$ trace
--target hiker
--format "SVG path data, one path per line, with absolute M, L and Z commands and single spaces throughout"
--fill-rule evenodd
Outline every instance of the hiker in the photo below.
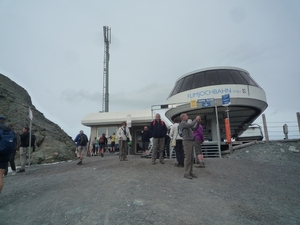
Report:
M 197 157 L 195 167 L 198 168 L 204 168 L 205 166 L 204 161 L 204 157 L 201 149 L 201 145 L 202 145 L 204 141 L 203 128 L 201 124 L 200 125 L 201 120 L 201 116 L 200 118 L 198 128 L 197 130 L 193 131 L 194 137 L 194 144 L 195 152 Z
M 184 152 L 183 148 L 182 139 L 178 133 L 179 119 L 175 117 L 173 126 L 171 128 L 170 132 L 170 136 L 172 140 L 171 142 L 171 146 L 175 148 L 177 162 L 175 165 L 179 167 L 184 167 Z
M 101 137 L 99 139 L 99 144 L 98 153 L 102 156 L 100 157 L 104 157 L 104 151 L 106 146 L 108 142 L 107 137 L 106 139 L 106 135 L 104 132 Z
M 14 134 L 15 132 L 14 141 L 14 149 L 11 155 L 9 160 L 10 166 L 13 172 L 12 171 L 12 175 L 15 175 L 16 173 L 15 159 L 15 155 L 18 150 L 19 150 L 20 146 L 20 138 L 19 133 L 18 135 L 15 131 Z M 9 126 L 14 132 L 14 128 L 12 124 L 10 124 Z M 5 172 L 5 177 L 8 173 L 8 165 Z
M 142 132 L 141 130 L 142 146 L 143 155 L 140 157 L 145 158 L 148 156 L 148 151 L 151 135 L 149 129 L 148 131 L 148 126 L 144 126 L 144 130 Z
M 188 116 L 185 112 L 180 115 L 181 122 L 178 129 L 182 131 L 183 146 L 185 154 L 184 168 L 185 168 L 184 178 L 190 179 L 197 178 L 197 177 L 193 172 L 193 164 L 194 158 L 193 153 L 194 137 L 192 127 L 194 130 L 198 128 L 198 124 L 200 120 L 200 116 L 196 116 L 195 120 L 189 123 L 188 120 Z
M 115 133 L 113 133 L 110 137 L 111 141 L 111 145 L 110 152 L 114 153 L 115 151 L 115 146 L 114 148 L 115 144 Z
M 96 148 L 97 149 L 98 149 L 98 145 L 99 141 L 98 142 L 97 137 L 94 137 L 94 140 L 92 142 L 92 154 L 90 155 L 95 156 L 96 156 L 97 152 Z
M 14 150 L 14 141 L 13 143 L 14 137 L 15 135 L 13 130 L 6 125 L 4 121 L 5 121 L 5 116 L 4 118 L 1 114 L 0 116 L 0 132 L 1 136 L 0 145 L 0 194 L 2 190 L 4 183 L 3 179 L 5 171 L 8 166 L 8 162 L 12 153 Z M 5 131 L 5 135 L 4 133 Z
M 161 164 L 165 164 L 164 163 L 163 153 L 165 149 L 165 137 L 167 133 L 167 128 L 165 123 L 161 119 L 161 117 L 159 113 L 158 112 L 155 116 L 155 119 L 151 122 L 150 127 L 150 133 L 153 138 L 153 145 L 152 162 L 152 166 L 153 164 L 154 166 L 157 155 L 157 152 L 159 152 L 159 160 Z
M 21 167 L 18 171 L 17 169 L 17 173 L 20 173 L 25 172 L 26 159 L 29 145 L 29 129 L 26 125 L 26 127 L 23 127 L 23 132 L 20 136 L 20 150 L 19 148 L 20 158 Z
M 131 136 L 129 128 L 128 129 L 127 124 L 126 122 L 122 122 L 122 124 L 120 128 L 119 128 L 117 133 L 117 137 L 119 141 L 119 157 L 120 161 L 128 161 L 127 155 L 128 149 L 128 142 L 131 142 L 132 140 L 132 136 Z
M 82 165 L 82 161 L 84 157 L 87 153 L 87 148 L 88 138 L 84 133 L 81 129 L 79 133 L 74 140 L 77 146 L 77 157 L 79 161 L 77 164 L 78 165 Z

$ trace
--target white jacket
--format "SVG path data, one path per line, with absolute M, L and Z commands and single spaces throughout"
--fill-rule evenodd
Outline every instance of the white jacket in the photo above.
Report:
M 174 123 L 171 128 L 169 135 L 171 138 L 171 140 L 175 139 L 178 140 L 182 140 L 182 136 L 181 138 L 178 134 L 178 129 L 179 123 Z
M 117 140 L 125 140 L 126 142 L 127 138 L 127 136 L 130 140 L 131 142 L 132 140 L 132 136 L 131 136 L 129 128 L 126 125 L 125 129 L 125 133 L 124 131 L 124 127 L 122 125 L 118 130 L 116 136 Z M 126 136 L 125 134 L 126 132 Z

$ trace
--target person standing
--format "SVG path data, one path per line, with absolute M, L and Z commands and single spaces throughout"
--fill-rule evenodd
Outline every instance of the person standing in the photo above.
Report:
M 128 142 L 130 141 L 131 143 L 132 139 L 132 136 L 131 136 L 129 128 L 127 126 L 126 122 L 123 122 L 121 126 L 118 130 L 117 135 L 119 142 L 119 157 L 120 161 L 128 161 L 127 157 L 128 147 Z
M 148 126 L 144 126 L 144 130 L 142 132 L 141 130 L 142 145 L 143 155 L 140 157 L 146 158 L 148 155 L 148 151 L 151 135 L 149 129 L 148 131 Z
M 195 167 L 200 168 L 204 168 L 205 166 L 204 161 L 204 157 L 201 149 L 201 145 L 202 145 L 204 141 L 203 128 L 201 124 L 200 125 L 201 120 L 201 116 L 200 118 L 198 128 L 197 130 L 193 131 L 194 137 L 194 145 L 195 151 L 197 158 L 197 165 L 196 163 Z
M 153 164 L 154 166 L 157 155 L 158 150 L 159 152 L 159 159 L 161 164 L 164 164 L 163 152 L 165 149 L 165 137 L 167 133 L 167 128 L 164 122 L 164 121 L 161 120 L 161 117 L 159 113 L 157 113 L 154 120 L 151 122 L 150 127 L 150 133 L 153 138 L 153 145 L 152 162 L 152 166 Z
M 18 150 L 20 147 L 20 138 L 19 133 L 18 135 L 15 131 L 14 134 L 15 132 L 14 143 L 14 150 L 11 155 L 9 160 L 10 166 L 13 172 L 12 171 L 12 175 L 15 175 L 16 173 L 15 159 L 15 155 Z M 9 126 L 14 132 L 14 128 L 12 124 L 10 124 Z M 8 173 L 8 165 L 5 172 L 5 177 Z
M 97 154 L 96 147 L 98 148 L 98 142 L 97 137 L 94 137 L 94 140 L 92 142 L 92 154 L 90 155 L 95 156 Z
M 4 121 L 5 121 L 5 117 L 4 117 L 0 115 L 0 130 L 1 134 L 8 133 L 8 131 L 11 135 L 10 136 L 11 138 L 9 142 L 0 142 L 0 146 L 2 151 L 0 153 L 0 194 L 2 190 L 4 183 L 3 179 L 5 171 L 8 166 L 8 162 L 12 153 L 14 150 L 14 146 L 13 139 L 14 133 L 12 129 L 7 126 L 6 125 Z M 4 135 L 3 135 L 2 139 L 3 141 L 5 140 Z
M 87 153 L 87 149 L 88 137 L 84 134 L 83 130 L 80 130 L 80 132 L 73 141 L 76 142 L 77 146 L 77 157 L 79 161 L 77 164 L 78 165 L 82 165 L 83 158 L 85 157 Z
M 171 146 L 175 148 L 177 162 L 177 166 L 180 167 L 184 167 L 184 153 L 182 141 L 182 137 L 180 137 L 178 133 L 179 119 L 175 118 L 177 119 L 174 119 L 174 123 L 172 127 L 171 128 L 170 132 L 170 136 L 172 140 L 171 143 L 175 143 L 175 146 Z
M 21 168 L 16 172 L 19 173 L 25 172 L 26 158 L 28 150 L 29 144 L 29 129 L 28 127 L 24 127 L 23 129 L 23 133 L 20 136 L 20 148 L 19 152 L 20 154 L 20 158 Z
M 108 142 L 107 137 L 106 139 L 106 135 L 104 132 L 101 137 L 99 139 L 99 151 L 98 153 L 102 156 L 100 157 L 104 157 L 104 151 L 106 146 Z
M 111 142 L 111 147 L 110 152 L 114 153 L 115 151 L 115 146 L 114 148 L 115 144 L 115 133 L 114 133 L 110 136 Z
M 194 178 L 198 178 L 197 177 L 193 172 L 193 164 L 194 158 L 193 153 L 194 137 L 192 127 L 194 130 L 198 128 L 197 124 L 198 124 L 200 120 L 200 116 L 196 116 L 195 120 L 189 123 L 188 122 L 188 116 L 185 112 L 180 115 L 181 122 L 179 126 L 179 128 L 182 132 L 183 146 L 185 154 L 184 168 L 185 168 L 184 178 L 190 179 Z

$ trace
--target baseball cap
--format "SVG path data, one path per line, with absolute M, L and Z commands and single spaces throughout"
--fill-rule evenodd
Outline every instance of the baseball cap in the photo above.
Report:
M 0 114 L 0 119 L 5 120 L 5 117 L 1 115 Z

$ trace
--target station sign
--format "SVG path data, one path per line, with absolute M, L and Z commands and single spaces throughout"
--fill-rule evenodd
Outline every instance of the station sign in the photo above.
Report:
M 211 106 L 211 102 L 214 102 L 215 99 L 213 98 L 210 98 L 206 99 L 199 99 L 198 98 L 197 103 L 202 103 L 202 107 L 210 107 Z
M 191 100 L 190 103 L 190 107 L 193 108 L 197 108 L 197 104 L 196 100 Z
M 227 106 L 231 104 L 230 99 L 230 94 L 224 94 L 226 95 L 222 95 L 222 104 L 223 106 Z

